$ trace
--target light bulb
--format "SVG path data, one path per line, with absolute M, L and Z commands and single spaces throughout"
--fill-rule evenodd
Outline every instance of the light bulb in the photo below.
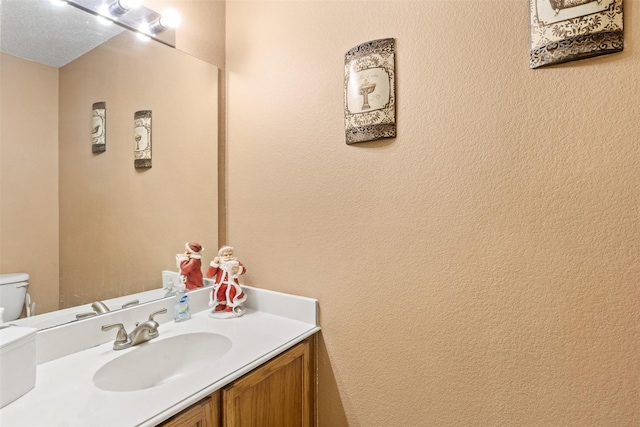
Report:
M 151 34 L 151 31 L 149 25 L 145 23 L 141 23 L 138 27 L 136 34 L 138 38 L 142 40 L 146 40 L 149 39 L 149 34 Z
M 108 6 L 109 14 L 114 17 L 118 17 L 123 15 L 131 10 L 131 9 L 139 7 L 141 4 L 141 0 L 115 0 Z
M 175 10 L 169 9 L 161 16 L 153 21 L 149 24 L 149 29 L 152 34 L 157 34 L 162 32 L 169 28 L 177 27 L 180 23 L 180 16 Z
M 168 28 L 173 28 L 178 27 L 181 21 L 181 18 L 178 12 L 172 9 L 167 9 L 163 14 L 160 19 L 160 23 L 163 27 Z
M 113 22 L 109 19 L 111 17 L 108 5 L 102 5 L 98 11 L 98 15 L 96 17 L 97 20 L 100 24 L 105 25 L 109 25 Z

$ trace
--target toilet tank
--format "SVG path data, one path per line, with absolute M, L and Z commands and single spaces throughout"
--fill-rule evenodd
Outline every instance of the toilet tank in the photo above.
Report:
M 4 307 L 3 320 L 6 322 L 18 319 L 21 315 L 25 300 L 27 289 L 29 274 L 25 273 L 14 273 L 10 274 L 0 274 L 0 307 Z
M 36 362 L 35 341 L 37 329 L 28 327 L 9 326 L 0 328 L 0 408 L 1 408 L 14 401 L 35 387 L 36 376 Z

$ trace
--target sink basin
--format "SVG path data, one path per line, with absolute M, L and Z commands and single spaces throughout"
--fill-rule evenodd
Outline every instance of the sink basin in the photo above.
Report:
M 222 335 L 211 333 L 189 333 L 145 343 L 103 365 L 95 374 L 93 378 L 94 385 L 102 390 L 120 392 L 141 390 L 151 388 L 180 378 L 208 366 L 224 356 L 231 348 L 232 344 L 230 339 Z

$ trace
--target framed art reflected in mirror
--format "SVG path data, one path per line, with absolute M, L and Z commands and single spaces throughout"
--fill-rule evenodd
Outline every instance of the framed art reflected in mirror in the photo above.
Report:
M 143 110 L 141 111 L 137 111 L 134 115 L 134 139 L 135 143 L 134 152 L 134 164 L 136 168 L 152 168 L 151 139 L 151 124 L 152 112 L 148 110 Z
M 92 113 L 92 153 L 100 153 L 106 151 L 106 102 L 98 102 L 93 104 Z

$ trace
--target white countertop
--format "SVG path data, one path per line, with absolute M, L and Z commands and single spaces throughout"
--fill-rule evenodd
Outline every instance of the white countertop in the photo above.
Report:
M 177 413 L 320 330 L 317 324 L 317 301 L 305 298 L 250 288 L 247 294 L 255 299 L 251 305 L 247 300 L 247 312 L 241 318 L 217 319 L 209 318 L 209 309 L 195 313 L 191 320 L 179 323 L 169 321 L 160 325 L 158 338 L 135 347 L 118 351 L 111 349 L 115 332 L 108 334 L 111 341 L 42 363 L 37 366 L 36 386 L 25 395 L 0 410 L 0 425 L 9 427 L 32 426 L 42 427 L 67 426 L 153 426 Z M 187 375 L 148 389 L 125 392 L 108 392 L 95 387 L 91 379 L 97 370 L 111 360 L 135 349 L 181 334 L 194 332 L 211 332 L 223 335 L 231 340 L 233 346 L 219 361 Z M 301 310 L 308 312 L 301 316 L 295 315 L 297 301 Z

